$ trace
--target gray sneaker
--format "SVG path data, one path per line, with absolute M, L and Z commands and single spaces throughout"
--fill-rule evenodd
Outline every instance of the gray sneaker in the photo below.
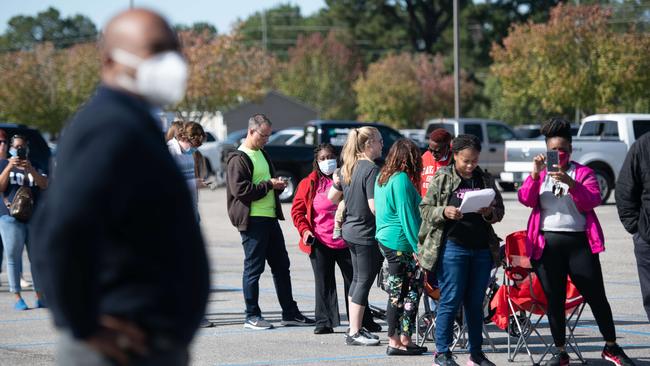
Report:
M 259 330 L 272 329 L 273 325 L 262 317 L 263 316 L 255 316 L 247 319 L 246 320 L 244 324 L 244 328 Z
M 437 353 L 435 356 L 433 365 L 448 366 L 459 366 L 455 361 L 455 356 L 453 356 L 451 352 L 448 352 L 444 353 Z
M 357 332 L 357 333 L 351 336 L 347 335 L 346 338 L 346 345 L 365 346 L 376 346 L 380 344 L 380 341 L 377 339 L 371 338 L 360 332 Z

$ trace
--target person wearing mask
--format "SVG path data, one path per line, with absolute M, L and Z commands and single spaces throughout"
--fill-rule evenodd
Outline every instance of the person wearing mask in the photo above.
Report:
M 350 327 L 346 340 L 347 345 L 379 345 L 378 337 L 362 327 L 364 315 L 369 316 L 367 309 L 369 292 L 380 269 L 383 259 L 378 247 L 375 237 L 376 226 L 375 221 L 374 190 L 375 182 L 379 169 L 373 161 L 381 156 L 383 140 L 378 130 L 373 127 L 365 126 L 351 129 L 342 151 L 343 164 L 340 170 L 340 185 L 333 185 L 328 196 L 332 202 L 337 204 L 341 199 L 345 199 L 346 216 L 342 228 L 343 238 L 348 245 L 351 254 L 353 269 L 353 277 L 349 292 L 349 318 Z
M 6 154 L 7 152 L 8 140 L 6 132 L 2 129 L 0 129 L 0 160 L 6 159 L 7 155 Z M 0 274 L 2 271 L 2 264 L 4 253 L 4 245 L 2 242 L 2 238 L 0 234 Z M 0 285 L 1 287 L 1 282 Z
M 601 355 L 605 359 L 617 365 L 634 365 L 616 342 L 616 333 L 611 308 L 608 302 L 604 286 L 599 254 L 604 251 L 604 235 L 594 209 L 601 203 L 599 185 L 592 169 L 570 160 L 572 149 L 572 137 L 569 122 L 561 118 L 552 118 L 543 123 L 540 130 L 546 141 L 547 150 L 557 152 L 559 164 L 547 167 L 545 154 L 536 155 L 533 160 L 533 170 L 518 191 L 519 202 L 533 209 L 529 218 L 527 232 L 530 258 L 548 301 L 547 314 L 554 343 L 557 349 L 552 358 L 547 361 L 545 365 L 569 365 L 569 356 L 566 350 L 566 320 L 565 309 L 567 276 L 569 276 L 591 309 L 600 331 L 606 343 Z
M 415 329 L 419 300 L 422 293 L 423 277 L 417 263 L 417 252 L 418 236 L 421 220 L 418 206 L 421 200 L 417 187 L 419 187 L 422 164 L 418 147 L 410 139 L 399 139 L 392 146 L 387 156 L 385 165 L 381 168 L 375 185 L 376 237 L 380 250 L 388 263 L 387 291 L 389 296 L 386 313 L 389 343 L 387 349 L 387 355 L 419 355 L 427 351 L 427 347 L 419 347 L 410 339 Z
M 227 162 L 227 206 L 230 222 L 240 231 L 244 252 L 243 291 L 246 308 L 246 319 L 243 327 L 250 329 L 270 329 L 274 326 L 263 317 L 259 302 L 259 279 L 265 268 L 266 261 L 271 268 L 278 299 L 282 308 L 282 326 L 308 326 L 316 323 L 302 314 L 293 298 L 290 271 L 290 263 L 282 231 L 278 221 L 284 219 L 278 193 L 286 188 L 286 182 L 275 177 L 275 169 L 268 155 L 263 149 L 272 132 L 272 123 L 264 114 L 255 114 L 249 120 L 247 137 L 237 150 L 229 155 Z
M 426 195 L 427 189 L 437 170 L 442 167 L 449 165 L 451 161 L 450 144 L 452 138 L 449 132 L 441 127 L 432 131 L 429 135 L 429 142 L 427 151 L 422 154 L 422 171 L 420 181 L 420 193 L 423 198 Z
M 617 208 L 620 220 L 627 231 L 633 235 L 634 248 L 644 308 L 650 322 L 650 134 L 646 133 L 633 144 L 628 153 L 621 169 L 616 185 L 615 195 Z
M 469 365 L 489 366 L 494 365 L 482 352 L 483 304 L 491 270 L 499 258 L 499 239 L 491 225 L 503 219 L 504 211 L 503 201 L 492 177 L 478 166 L 481 149 L 480 139 L 473 135 L 460 135 L 452 141 L 453 164 L 442 168 L 436 173 L 420 206 L 421 215 L 423 223 L 419 232 L 419 246 L 418 259 L 422 268 L 428 271 L 435 271 L 441 291 L 436 320 L 435 341 L 437 351 L 433 365 L 458 366 L 450 349 L 453 339 L 453 323 L 460 306 L 463 305 L 469 341 Z M 462 213 L 459 207 L 466 192 L 476 191 L 483 189 L 494 189 L 496 198 L 490 206 L 481 208 L 478 212 Z
M 315 286 L 315 334 L 326 334 L 333 333 L 335 327 L 340 326 L 340 320 L 335 273 L 336 265 L 340 268 L 343 279 L 346 304 L 346 313 L 349 306 L 347 299 L 353 272 L 351 258 L 347 245 L 343 239 L 333 239 L 334 217 L 337 206 L 328 199 L 328 193 L 333 183 L 332 176 L 337 167 L 337 158 L 334 146 L 325 143 L 318 146 L 315 150 L 312 172 L 299 183 L 291 210 L 291 216 L 300 236 L 299 248 L 309 256 L 314 274 Z
M 3 239 L 3 244 L 5 248 L 7 259 L 7 268 L 10 290 L 14 295 L 16 301 L 14 305 L 14 310 L 25 310 L 29 308 L 21 295 L 21 280 L 23 256 L 23 251 L 28 239 L 28 227 L 32 217 L 13 217 L 9 209 L 20 194 L 20 189 L 27 189 L 31 194 L 31 206 L 36 208 L 41 190 L 48 188 L 48 180 L 45 174 L 34 167 L 29 159 L 29 148 L 27 138 L 21 135 L 14 135 L 11 139 L 11 145 L 9 151 L 10 158 L 0 160 L 0 190 L 4 197 L 4 204 L 0 206 L 0 235 Z M 36 295 L 35 308 L 45 307 L 35 276 L 36 271 L 32 270 L 34 288 Z M 32 250 L 28 244 L 28 255 L 31 259 Z
M 187 185 L 167 147 L 156 109 L 175 104 L 183 98 L 187 77 L 187 65 L 181 53 L 178 38 L 168 23 L 158 13 L 136 8 L 119 13 L 108 22 L 100 38 L 101 84 L 91 98 L 68 124 L 58 146 L 56 177 L 37 215 L 29 237 L 34 238 L 34 259 L 54 321 L 60 332 L 57 353 L 58 365 L 189 365 L 189 344 L 204 316 L 209 290 L 209 271 L 206 251 Z

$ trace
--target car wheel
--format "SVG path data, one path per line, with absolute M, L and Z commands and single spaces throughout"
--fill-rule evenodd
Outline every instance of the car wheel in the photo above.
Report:
M 279 197 L 280 201 L 284 203 L 288 202 L 292 202 L 298 183 L 296 177 L 292 174 L 286 171 L 278 171 L 276 176 L 281 176 L 289 178 L 287 184 L 286 188 L 280 193 Z
M 613 180 L 610 175 L 605 172 L 601 170 L 596 168 L 594 172 L 599 186 L 601 199 L 601 203 L 604 204 L 606 203 L 611 193 L 613 186 Z

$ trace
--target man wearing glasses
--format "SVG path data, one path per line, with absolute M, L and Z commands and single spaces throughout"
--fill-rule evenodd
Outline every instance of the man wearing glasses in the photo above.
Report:
M 422 197 L 425 196 L 430 182 L 438 169 L 442 167 L 450 164 L 451 157 L 450 150 L 451 135 L 448 131 L 442 128 L 439 128 L 432 131 L 429 135 L 429 146 L 427 151 L 422 156 L 423 169 L 421 175 L 420 192 Z
M 278 299 L 282 308 L 282 325 L 289 326 L 313 325 L 314 321 L 302 315 L 293 299 L 288 257 L 283 236 L 278 220 L 284 220 L 278 194 L 286 188 L 286 181 L 274 177 L 275 173 L 273 164 L 263 148 L 272 132 L 271 122 L 264 114 L 255 114 L 249 119 L 247 137 L 240 147 L 227 158 L 227 204 L 229 217 L 233 225 L 240 231 L 245 256 L 243 276 L 243 290 L 246 307 L 246 320 L 243 327 L 251 329 L 272 329 L 273 325 L 262 317 L 262 313 L 258 303 L 259 295 L 259 279 L 265 268 L 266 261 L 271 268 Z

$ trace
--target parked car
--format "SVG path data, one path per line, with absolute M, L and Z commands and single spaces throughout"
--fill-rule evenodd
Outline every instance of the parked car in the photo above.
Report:
M 215 137 L 213 133 L 209 131 L 205 131 L 206 135 L 206 139 L 204 143 L 198 149 L 204 157 L 205 159 L 208 172 L 209 175 L 214 175 L 221 171 L 221 151 L 220 144 Z
M 514 127 L 514 131 L 518 139 L 538 139 L 543 138 L 540 131 L 541 124 L 526 124 L 524 125 L 519 125 Z M 571 132 L 572 136 L 577 136 L 579 128 L 579 124 L 573 124 L 571 127 Z
M 363 126 L 373 126 L 380 130 L 384 143 L 382 153 L 382 160 L 387 155 L 388 151 L 394 142 L 403 136 L 397 131 L 385 125 L 377 123 L 350 121 L 314 120 L 306 123 L 304 130 L 304 137 L 305 143 L 300 145 L 266 145 L 265 150 L 270 156 L 275 166 L 277 175 L 288 177 L 289 181 L 286 189 L 281 193 L 280 198 L 282 202 L 290 202 L 293 198 L 298 183 L 312 171 L 313 155 L 313 148 L 321 143 L 328 143 L 333 144 L 339 155 L 351 129 Z
M 304 127 L 293 127 L 276 131 L 269 139 L 267 145 L 285 145 L 304 144 Z
M 47 174 L 49 174 L 52 162 L 51 159 L 51 152 L 48 145 L 39 131 L 24 125 L 11 123 L 0 123 L 0 129 L 3 129 L 6 133 L 8 138 L 18 134 L 26 137 L 29 142 L 29 158 L 35 167 L 41 170 Z
M 577 136 L 573 140 L 572 160 L 592 168 L 595 172 L 600 188 L 602 201 L 606 202 L 615 186 L 615 182 L 628 150 L 632 143 L 642 135 L 650 130 L 650 114 L 600 114 L 589 116 L 583 119 Z M 506 156 L 505 169 L 500 177 L 501 181 L 510 182 L 518 185 L 528 176 L 533 167 L 532 158 L 538 154 L 546 152 L 546 145 L 544 140 L 526 141 L 505 141 Z
M 480 166 L 498 179 L 500 175 L 504 170 L 504 161 L 505 141 L 515 139 L 516 136 L 512 128 L 503 122 L 495 120 L 475 118 L 469 118 L 453 119 L 444 118 L 440 119 L 433 119 L 425 122 L 426 137 L 435 129 L 440 128 L 444 128 L 454 136 L 462 134 L 471 134 L 476 136 L 481 140 L 482 148 Z M 511 185 L 505 184 L 501 184 L 504 189 L 511 189 Z
M 424 129 L 400 129 L 399 131 L 403 136 L 412 140 L 417 144 L 420 149 L 425 149 L 428 145 L 428 138 L 427 140 L 428 135 L 426 134 Z

